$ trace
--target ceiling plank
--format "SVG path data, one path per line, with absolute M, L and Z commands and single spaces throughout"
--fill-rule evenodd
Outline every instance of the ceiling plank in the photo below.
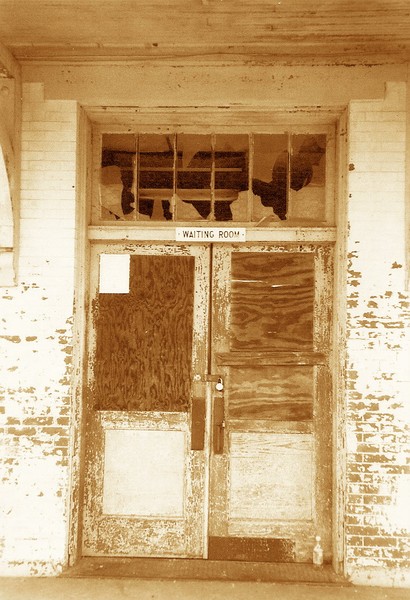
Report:
M 0 39 L 19 60 L 60 59 L 67 60 L 70 56 L 79 57 L 82 51 L 85 60 L 97 57 L 151 57 L 179 55 L 231 55 L 242 52 L 246 55 L 274 54 L 280 56 L 296 56 L 302 54 L 340 56 L 344 53 L 362 56 L 375 54 L 408 58 L 410 46 L 410 5 L 407 0 L 374 1 L 352 0 L 254 0 L 152 0 L 149 4 L 142 0 L 0 0 Z

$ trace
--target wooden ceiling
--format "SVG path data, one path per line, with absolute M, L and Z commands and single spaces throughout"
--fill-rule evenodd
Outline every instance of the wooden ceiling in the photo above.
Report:
M 410 59 L 410 0 L 149 0 L 0 0 L 0 41 L 20 61 L 47 60 L 111 60 L 196 58 L 253 60 L 262 61 L 303 59 L 313 61 L 353 62 L 406 61 Z

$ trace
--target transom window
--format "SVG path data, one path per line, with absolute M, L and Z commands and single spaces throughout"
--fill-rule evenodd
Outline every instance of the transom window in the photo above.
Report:
M 332 225 L 333 210 L 328 207 L 334 202 L 329 196 L 329 137 L 324 133 L 288 133 L 284 133 L 208 134 L 186 133 L 101 133 L 94 156 L 96 177 L 94 183 L 92 214 L 93 223 L 138 222 L 232 222 L 253 225 L 289 224 Z

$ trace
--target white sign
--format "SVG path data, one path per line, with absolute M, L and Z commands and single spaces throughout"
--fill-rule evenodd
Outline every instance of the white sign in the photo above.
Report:
M 100 260 L 99 283 L 99 293 L 129 293 L 130 277 L 130 255 L 126 254 L 100 254 Z
M 207 228 L 203 227 L 176 227 L 176 241 L 195 242 L 242 242 L 246 241 L 246 228 L 215 227 L 211 227 Z

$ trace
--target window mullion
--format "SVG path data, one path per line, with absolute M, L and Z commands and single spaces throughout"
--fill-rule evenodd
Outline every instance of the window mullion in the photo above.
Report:
M 216 221 L 215 214 L 215 154 L 216 138 L 216 134 L 213 133 L 211 137 L 211 181 L 210 185 L 211 189 L 211 209 L 209 217 L 209 221 Z

